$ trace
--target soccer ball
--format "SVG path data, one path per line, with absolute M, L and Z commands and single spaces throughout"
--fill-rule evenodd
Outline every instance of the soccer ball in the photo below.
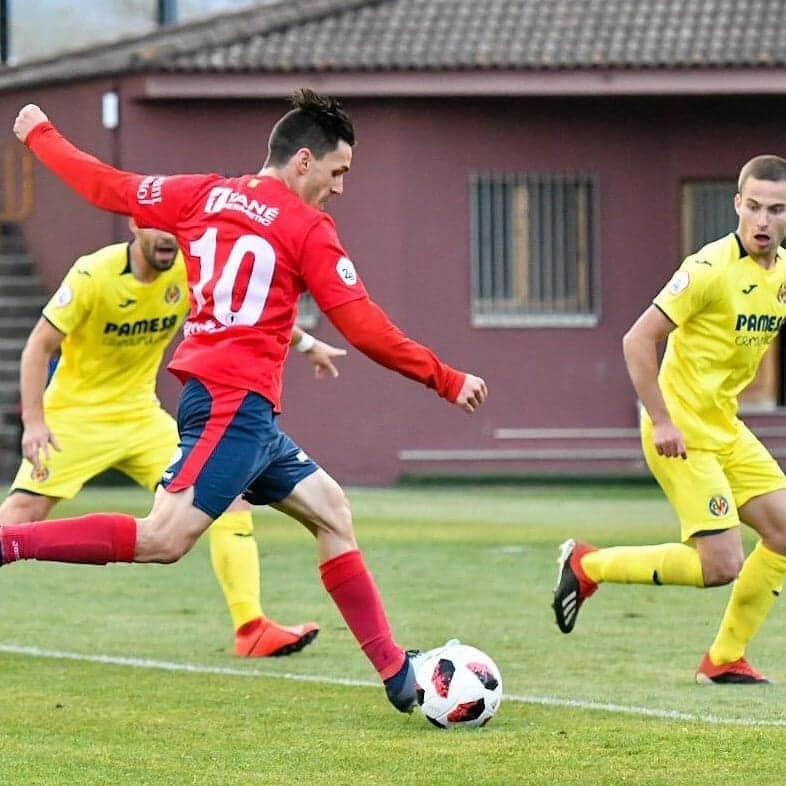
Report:
M 427 720 L 439 728 L 483 726 L 497 713 L 502 697 L 502 685 L 499 669 L 487 654 L 472 646 L 461 644 L 454 640 L 442 647 L 425 653 L 416 661 L 415 670 L 418 703 Z

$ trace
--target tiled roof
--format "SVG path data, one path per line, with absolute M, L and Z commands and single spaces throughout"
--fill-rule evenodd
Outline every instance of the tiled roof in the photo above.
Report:
M 371 0 L 358 6 L 268 32 L 241 35 L 233 42 L 162 57 L 157 63 L 166 70 L 230 72 L 457 70 L 476 69 L 539 70 L 543 69 L 741 67 L 786 65 L 786 0 Z
M 227 73 L 287 74 L 293 72 L 346 73 L 446 72 L 502 70 L 524 72 L 607 69 L 778 68 L 786 66 L 786 0 L 280 0 L 189 24 L 163 28 L 152 35 L 120 41 L 34 63 L 0 69 L 0 89 L 132 72 Z

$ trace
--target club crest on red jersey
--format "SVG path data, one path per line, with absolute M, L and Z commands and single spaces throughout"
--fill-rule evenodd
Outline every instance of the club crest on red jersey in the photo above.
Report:
M 722 517 L 728 514 L 730 507 L 728 500 L 723 495 L 713 495 L 709 500 L 708 507 L 711 514 L 716 517 Z
M 166 290 L 164 297 L 165 303 L 172 305 L 180 301 L 181 297 L 181 292 L 179 286 L 175 284 L 171 284 Z
M 786 281 L 780 285 L 777 295 L 777 299 L 778 303 L 783 305 L 786 304 Z
M 30 478 L 37 483 L 41 483 L 45 481 L 49 478 L 50 473 L 48 467 L 41 467 L 37 469 L 33 468 L 30 474 Z

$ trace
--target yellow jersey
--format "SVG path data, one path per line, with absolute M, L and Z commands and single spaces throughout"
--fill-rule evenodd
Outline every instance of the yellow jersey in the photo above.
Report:
M 42 311 L 44 318 L 65 335 L 61 345 L 61 357 L 44 397 L 45 411 L 68 410 L 69 416 L 101 420 L 128 419 L 159 405 L 155 392 L 156 378 L 165 351 L 185 318 L 189 305 L 184 260 L 179 252 L 171 269 L 160 273 L 153 282 L 143 283 L 134 276 L 131 270 L 128 242 L 108 246 L 76 260 L 57 291 Z
M 688 448 L 718 450 L 736 438 L 739 423 L 737 417 L 738 395 L 753 379 L 764 354 L 786 319 L 786 256 L 781 248 L 771 269 L 765 269 L 749 256 L 735 233 L 731 233 L 687 257 L 653 302 L 676 326 L 669 336 L 659 375 L 659 382 L 672 418 L 684 434 Z

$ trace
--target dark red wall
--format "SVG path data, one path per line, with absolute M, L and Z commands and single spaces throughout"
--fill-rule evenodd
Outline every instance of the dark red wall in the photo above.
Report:
M 432 392 L 371 363 L 354 350 L 342 364 L 339 380 L 314 382 L 303 358 L 292 357 L 286 376 L 283 427 L 342 483 L 388 483 L 403 470 L 396 454 L 400 449 L 502 447 L 491 435 L 499 427 L 634 426 L 635 397 L 625 371 L 619 344 L 625 331 L 680 262 L 680 183 L 687 177 L 734 177 L 741 163 L 759 152 L 783 153 L 781 116 L 760 111 L 760 99 L 719 99 L 530 99 L 522 98 L 426 100 L 363 99 L 345 102 L 355 120 L 359 140 L 344 196 L 331 207 L 345 245 L 373 296 L 409 334 L 434 348 L 450 364 L 485 376 L 491 392 L 488 404 L 470 417 L 438 399 Z M 509 171 L 576 171 L 596 173 L 600 184 L 601 319 L 598 327 L 564 329 L 479 329 L 470 324 L 468 173 L 474 169 Z M 41 90 L 22 96 L 0 95 L 0 113 L 10 125 L 18 105 L 37 100 L 75 143 L 124 168 L 142 172 L 255 171 L 263 164 L 268 130 L 285 105 L 279 101 L 219 101 L 154 103 L 138 101 L 139 80 L 122 81 L 121 129 L 111 133 L 100 127 L 100 96 L 110 82 Z M 123 222 L 89 208 L 38 166 L 36 211 L 24 231 L 47 285 L 53 289 L 74 256 L 123 236 Z M 178 386 L 164 373 L 160 388 L 166 406 L 174 407 Z M 323 317 L 314 333 L 338 344 L 343 342 Z
M 34 170 L 35 210 L 23 227 L 29 251 L 36 257 L 39 272 L 47 287 L 53 289 L 77 256 L 108 242 L 112 237 L 113 217 L 109 214 L 100 212 L 75 197 L 71 191 L 43 167 L 37 165 Z M 115 156 L 116 141 L 101 125 L 101 94 L 111 88 L 111 82 L 103 81 L 87 85 L 80 84 L 67 87 L 33 90 L 17 95 L 4 93 L 0 98 L 0 117 L 6 138 L 10 137 L 14 118 L 19 108 L 28 103 L 37 103 L 50 115 L 66 135 L 78 142 L 80 146 L 111 163 Z

